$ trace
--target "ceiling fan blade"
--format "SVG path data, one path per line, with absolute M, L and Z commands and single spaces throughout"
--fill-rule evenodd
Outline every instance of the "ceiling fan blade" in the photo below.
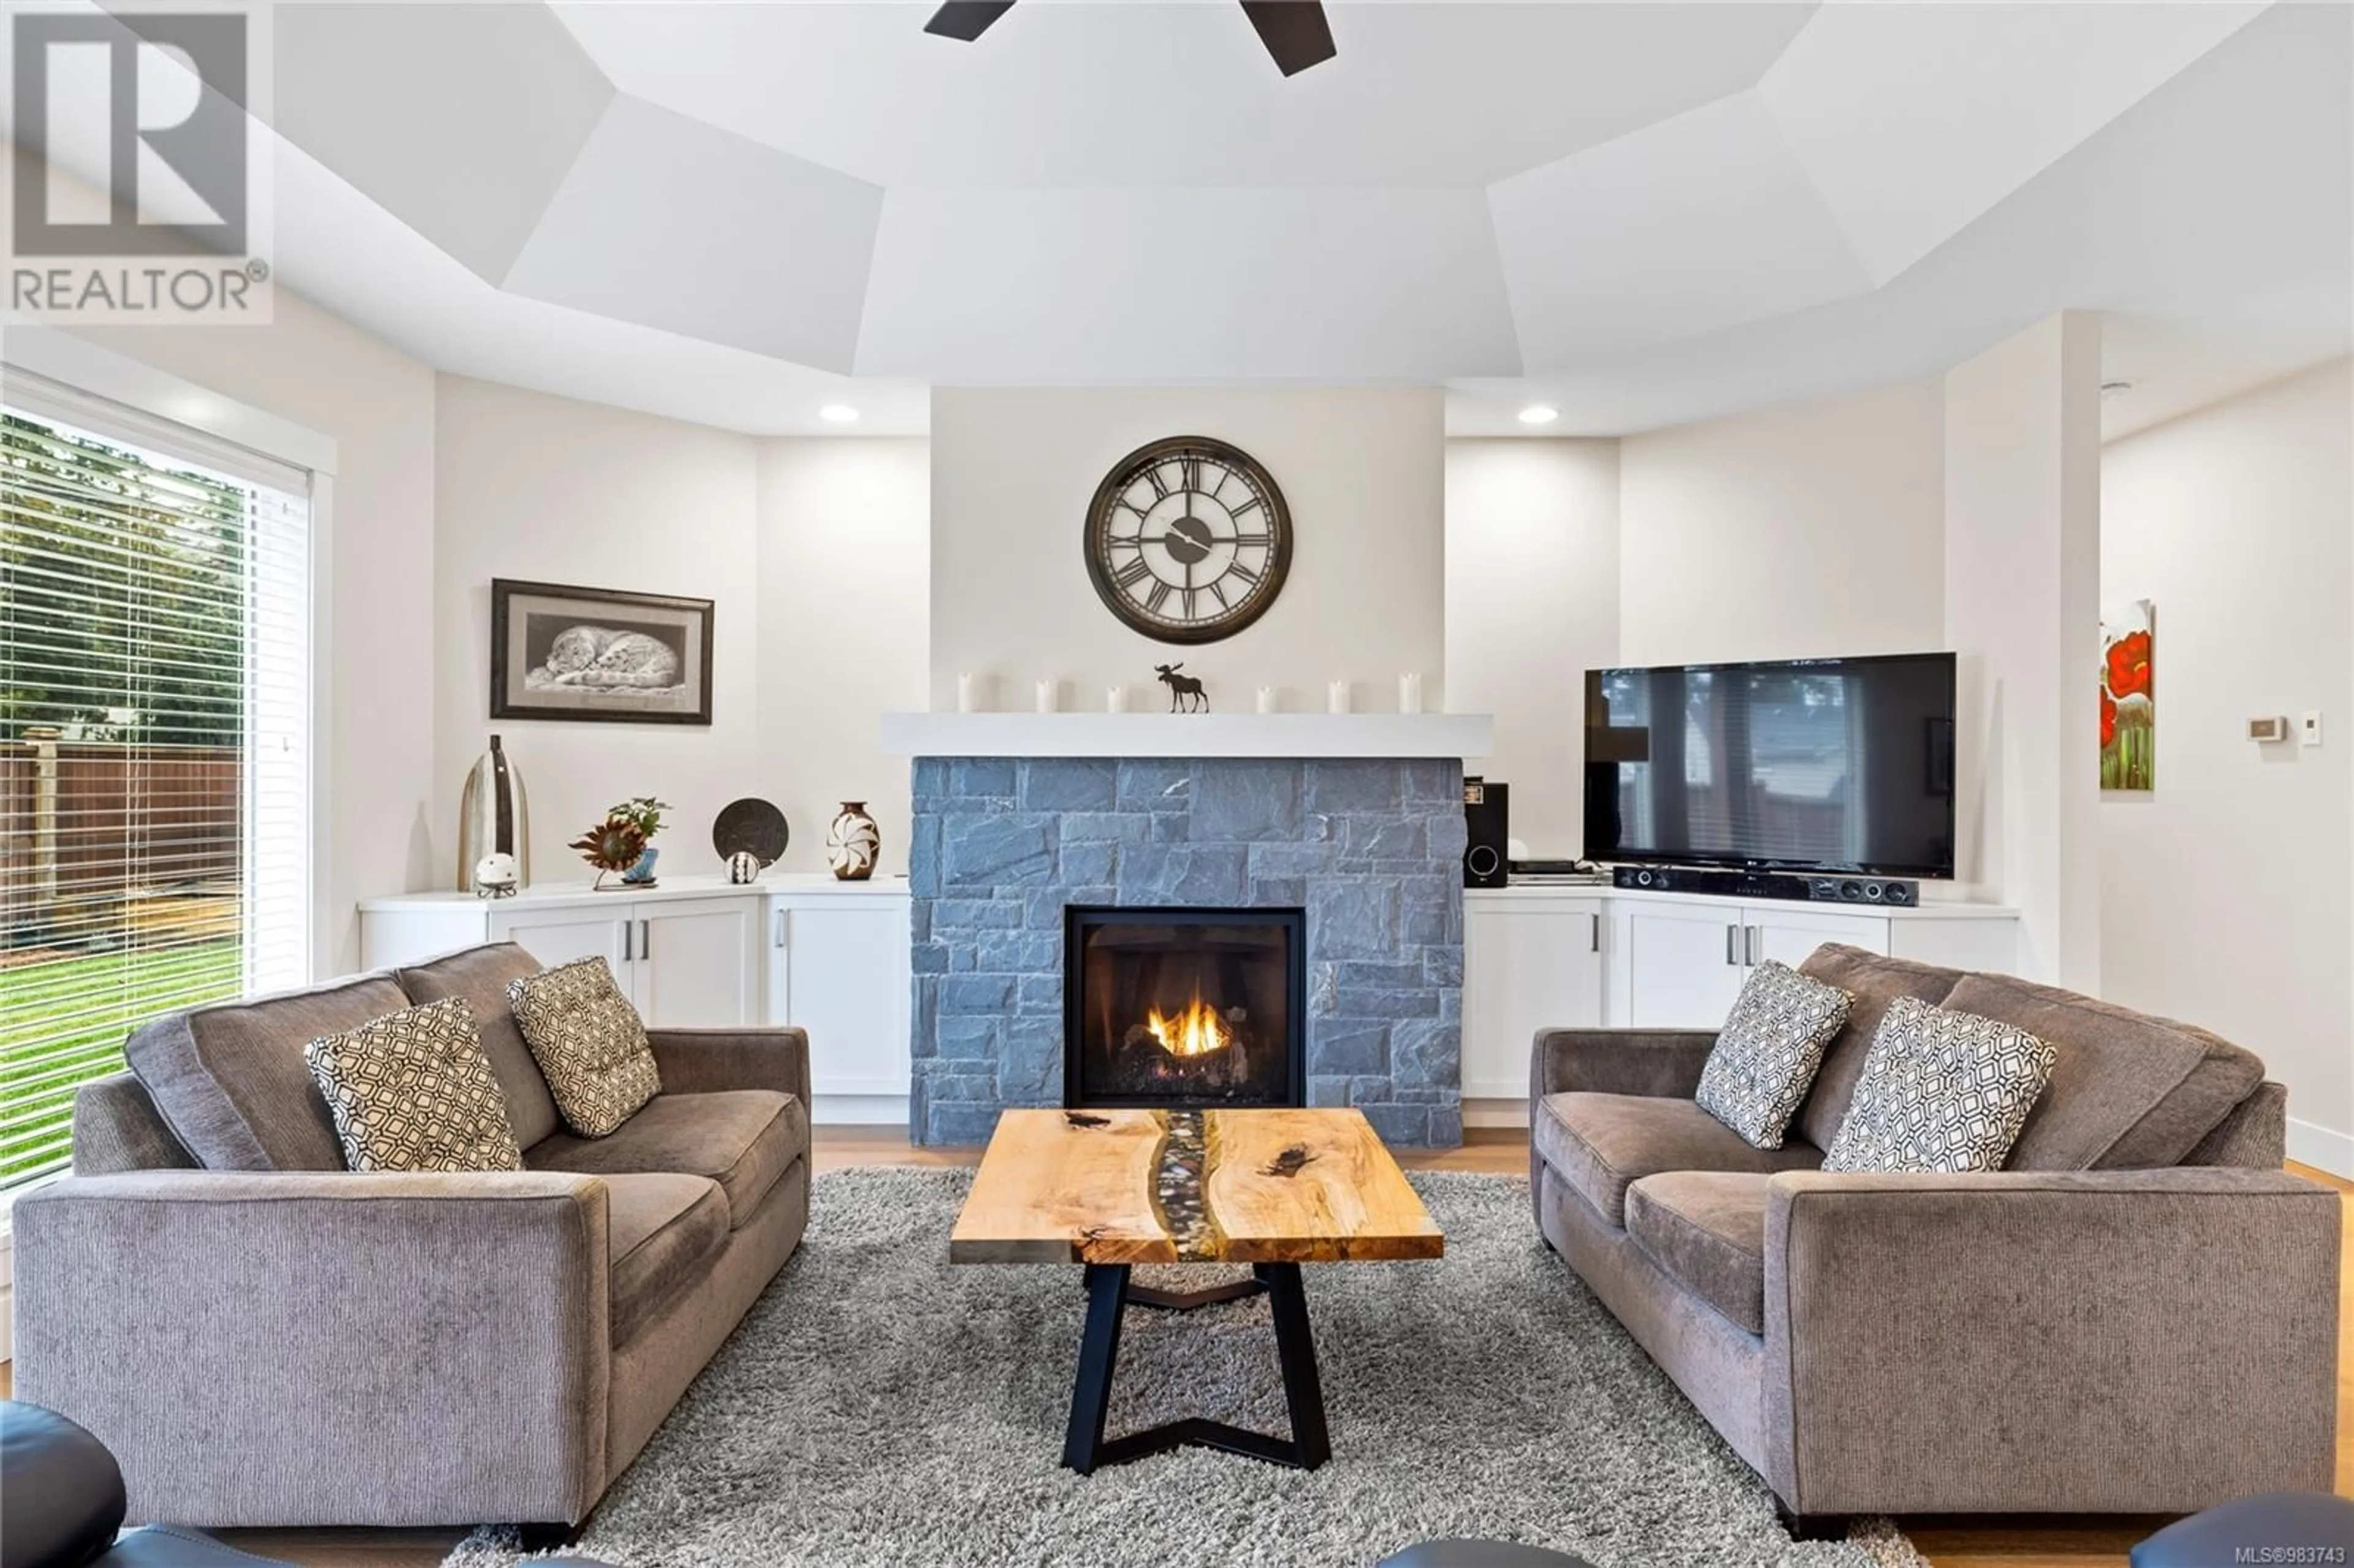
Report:
M 1241 0 L 1241 5 L 1282 75 L 1288 78 L 1335 56 L 1338 51 L 1320 0 Z
M 1013 5 L 1014 0 L 945 0 L 923 28 L 926 33 L 969 41 L 976 40 Z

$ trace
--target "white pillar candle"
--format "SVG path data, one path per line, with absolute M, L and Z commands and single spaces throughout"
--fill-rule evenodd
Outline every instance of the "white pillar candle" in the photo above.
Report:
M 1129 691 L 1125 685 L 1115 685 L 1108 688 L 1106 712 L 1113 714 L 1127 713 L 1129 705 Z
M 959 673 L 957 681 L 957 712 L 968 714 L 977 711 L 976 677 L 971 673 Z
M 1400 714 L 1420 714 L 1423 709 L 1422 676 L 1418 672 L 1400 674 L 1398 684 Z
M 1271 686 L 1259 686 L 1257 692 L 1257 713 L 1263 715 L 1272 714 L 1278 711 L 1278 688 Z
M 1040 680 L 1035 683 L 1035 712 L 1042 714 L 1056 713 L 1058 706 L 1058 683 L 1053 680 Z
M 1328 712 L 1337 715 L 1344 715 L 1351 712 L 1352 705 L 1351 683 L 1345 680 L 1337 680 L 1331 682 L 1328 690 Z

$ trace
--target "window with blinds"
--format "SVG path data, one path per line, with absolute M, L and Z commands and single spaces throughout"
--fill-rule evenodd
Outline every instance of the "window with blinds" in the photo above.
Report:
M 157 1013 L 303 981 L 309 968 L 311 692 L 309 475 L 239 448 L 10 368 L 0 387 L 0 1187 L 46 1174 L 69 1163 L 71 1100 L 79 1085 L 120 1069 L 126 1033 Z

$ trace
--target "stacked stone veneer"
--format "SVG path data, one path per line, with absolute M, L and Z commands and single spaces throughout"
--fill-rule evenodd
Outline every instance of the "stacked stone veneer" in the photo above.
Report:
M 915 762 L 910 870 L 914 950 L 912 1137 L 920 1143 L 985 1142 L 1002 1107 L 1061 1105 L 1064 1089 L 1063 939 L 1065 906 L 1299 906 L 1307 910 L 1307 1089 L 1310 1105 L 1357 1105 L 1388 1141 L 1421 1147 L 1459 1144 L 1463 811 L 1459 760 L 923 758 Z

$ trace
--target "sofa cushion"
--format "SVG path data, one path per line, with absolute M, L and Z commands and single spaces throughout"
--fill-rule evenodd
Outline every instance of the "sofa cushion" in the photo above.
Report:
M 508 982 L 511 1009 L 528 1048 L 545 1077 L 563 1123 L 575 1134 L 592 1138 L 609 1135 L 660 1092 L 658 1070 L 639 1014 L 617 983 L 604 957 L 593 956 Z
M 1694 1102 L 1758 1149 L 1779 1149 L 1788 1125 L 1817 1075 L 1826 1044 L 1842 1029 L 1850 1005 L 1848 994 L 1838 987 L 1802 975 L 1771 959 L 1758 966 L 1746 980 L 1705 1064 Z
M 1846 1113 L 1873 1036 L 1891 1000 L 1902 995 L 1933 1002 L 1943 1001 L 1963 977 L 1963 972 L 1888 957 L 1836 943 L 1822 945 L 1798 967 L 1801 974 L 1836 986 L 1850 994 L 1850 1004 L 1846 1025 L 1826 1048 L 1823 1063 L 1794 1124 L 1797 1133 L 1818 1148 L 1828 1148 Z
M 1662 1171 L 1707 1171 L 1757 1174 L 1819 1167 L 1823 1154 L 1811 1145 L 1792 1138 L 1779 1150 L 1757 1150 L 1688 1099 L 1570 1092 L 1543 1097 L 1537 1107 L 1532 1131 L 1538 1154 L 1613 1225 L 1625 1226 L 1626 1190 L 1634 1181 Z
M 482 1052 L 472 1012 L 461 999 L 451 998 L 387 1015 L 354 1030 L 313 1039 L 305 1047 L 306 1063 L 330 1109 L 348 1167 L 356 1171 L 446 1172 L 522 1170 L 521 1154 L 498 1083 Z
M 610 1342 L 617 1347 L 632 1340 L 639 1330 L 698 1284 L 704 1266 L 725 1246 L 730 1229 L 727 1202 L 716 1183 L 706 1178 L 684 1174 L 638 1173 L 607 1175 Z
M 1828 1151 L 1822 1168 L 1833 1171 L 1988 1172 L 2001 1170 L 2048 1078 L 2057 1053 L 2046 1043 L 2011 1024 L 1907 998 L 1897 998 L 1882 1017 L 1846 1118 Z
M 1972 974 L 1956 988 L 1946 1005 L 2015 1025 L 2052 1044 L 2058 1053 L 2051 1081 L 2012 1150 L 2008 1169 L 2050 1171 L 2172 1167 L 2179 1163 L 2263 1081 L 2263 1063 L 2251 1053 L 2200 1029 L 2013 977 Z
M 716 1181 L 726 1196 L 732 1227 L 742 1225 L 774 1183 L 808 1150 L 809 1127 L 806 1112 L 798 1097 L 763 1089 L 658 1096 L 610 1136 L 593 1139 L 558 1132 L 525 1153 L 530 1169 L 603 1175 L 628 1172 L 666 1172 L 696 1175 Z
M 1628 1189 L 1625 1223 L 1630 1237 L 1673 1279 L 1746 1332 L 1762 1335 L 1764 1325 L 1764 1254 L 1768 1175 L 1681 1171 L 1648 1176 Z
M 504 942 L 474 946 L 426 962 L 397 969 L 394 978 L 413 1002 L 423 1003 L 456 997 L 472 1009 L 484 1054 L 504 1095 L 509 1120 L 521 1146 L 529 1147 L 558 1129 L 559 1116 L 545 1078 L 525 1043 L 512 1011 L 507 988 L 512 981 L 539 973 L 544 966 L 519 945 Z
M 324 986 L 164 1015 L 132 1033 L 123 1049 L 127 1062 L 177 1140 L 209 1170 L 342 1170 L 345 1159 L 333 1119 L 304 1061 L 304 1047 L 314 1038 L 352 1029 L 410 1005 L 406 993 L 387 976 L 371 974 Z

